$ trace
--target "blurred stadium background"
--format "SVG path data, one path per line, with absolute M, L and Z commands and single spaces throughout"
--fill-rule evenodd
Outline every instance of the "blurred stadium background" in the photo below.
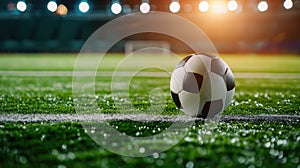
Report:
M 212 41 L 219 52 L 228 53 L 291 53 L 296 54 L 300 53 L 300 34 L 299 30 L 300 24 L 300 0 L 279 0 L 275 1 L 247 0 L 169 0 L 164 1 L 158 0 L 113 0 L 111 1 L 87 0 L 0 0 L 0 52 L 78 52 L 86 40 L 94 31 L 107 22 L 121 15 L 139 12 L 146 14 L 150 11 L 161 11 L 174 13 L 190 20 L 202 29 Z M 149 33 L 143 33 L 128 37 L 122 40 L 113 47 L 110 51 L 117 52 L 123 52 L 126 41 L 138 40 L 161 41 L 167 42 L 170 46 L 173 52 L 189 52 L 189 48 L 179 41 L 171 37 L 159 34 Z

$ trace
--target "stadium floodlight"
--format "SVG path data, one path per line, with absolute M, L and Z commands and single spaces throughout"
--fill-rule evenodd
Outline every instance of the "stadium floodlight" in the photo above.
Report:
M 234 11 L 238 9 L 238 4 L 236 0 L 230 0 L 229 2 L 228 0 L 227 7 L 229 11 Z
M 52 1 L 49 1 L 47 5 L 47 9 L 51 12 L 55 12 L 57 9 L 57 3 L 55 1 L 51 0 Z
M 17 9 L 21 12 L 22 12 L 26 11 L 27 7 L 27 3 L 26 5 L 25 1 L 18 1 L 17 4 Z
M 149 13 L 151 8 L 149 2 L 142 2 L 139 8 L 140 8 L 141 13 L 145 13 L 143 14 Z
M 201 1 L 198 5 L 198 8 L 200 12 L 207 12 L 209 8 L 209 3 L 208 2 L 204 0 L 205 1 Z
M 169 9 L 172 13 L 176 13 L 180 11 L 180 4 L 178 0 L 174 0 L 170 3 L 169 8 Z
M 121 13 L 122 9 L 122 7 L 120 3 L 118 2 L 114 2 L 111 6 L 111 12 L 116 15 Z
M 264 12 L 268 10 L 268 3 L 265 1 L 261 1 L 260 3 L 259 1 L 257 8 L 260 12 Z
M 82 1 L 80 2 L 78 7 L 80 12 L 85 13 L 89 11 L 90 7 L 88 2 L 86 1 Z
M 293 7 L 293 3 L 292 0 L 285 0 L 283 4 L 284 8 L 287 9 L 287 10 L 292 8 Z

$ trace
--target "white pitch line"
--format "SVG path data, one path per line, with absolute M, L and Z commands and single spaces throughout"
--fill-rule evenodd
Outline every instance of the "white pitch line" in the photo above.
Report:
M 78 76 L 95 76 L 95 72 L 91 71 L 82 71 L 78 72 L 68 71 L 0 71 L 0 75 L 3 76 L 22 76 L 43 77 L 58 77 L 62 76 L 67 77 L 72 77 L 73 75 Z M 233 73 L 236 78 L 281 78 L 287 79 L 300 78 L 300 73 Z M 137 76 L 150 77 L 169 77 L 171 73 L 172 72 L 141 72 L 136 74 L 136 72 L 128 71 L 123 71 L 114 73 L 113 71 L 101 71 L 96 73 L 97 77 L 98 76 L 110 77 L 114 75 L 119 76 L 129 76 L 133 74 Z
M 204 121 L 200 118 L 193 118 L 186 115 L 160 115 L 138 114 L 101 114 L 97 113 L 95 114 L 0 114 L 0 122 L 97 122 L 120 121 L 127 121 L 150 122 L 181 122 L 200 121 Z M 258 121 L 279 122 L 300 122 L 300 115 L 279 115 L 263 114 L 258 115 L 220 115 L 220 121 L 242 121 L 253 122 Z

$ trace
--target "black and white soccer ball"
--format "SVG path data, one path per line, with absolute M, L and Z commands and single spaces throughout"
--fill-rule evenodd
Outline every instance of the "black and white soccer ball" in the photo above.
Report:
M 174 101 L 177 107 L 185 113 L 193 117 L 212 118 L 216 115 L 222 112 L 231 102 L 233 98 L 235 90 L 235 82 L 233 74 L 230 68 L 221 58 L 207 54 L 194 54 L 184 58 L 178 63 L 173 72 L 171 77 L 170 86 L 171 94 Z

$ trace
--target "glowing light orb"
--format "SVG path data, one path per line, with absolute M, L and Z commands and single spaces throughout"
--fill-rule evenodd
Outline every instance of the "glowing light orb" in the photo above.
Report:
M 80 2 L 79 6 L 78 6 L 80 11 L 83 13 L 85 13 L 89 11 L 89 7 L 90 8 L 88 3 L 84 1 L 82 2 Z
M 238 4 L 235 0 L 231 0 L 227 3 L 227 7 L 229 11 L 233 11 L 237 10 L 238 6 Z
M 202 12 L 207 12 L 209 8 L 209 3 L 206 1 L 201 1 L 198 6 L 199 11 Z
M 61 4 L 57 7 L 56 14 L 57 14 L 61 16 L 63 16 L 67 15 L 68 11 L 67 7 L 65 5 Z
M 112 13 L 118 15 L 116 14 L 120 14 L 122 10 L 122 5 L 121 7 L 120 3 L 116 3 L 116 2 L 112 4 L 111 7 L 111 11 Z
M 292 0 L 285 0 L 283 4 L 284 8 L 287 9 L 291 9 L 293 7 L 293 3 Z
M 55 12 L 57 9 L 57 3 L 54 1 L 49 1 L 47 5 L 47 9 L 52 12 Z
M 171 2 L 171 3 L 169 7 L 169 9 L 172 13 L 176 13 L 180 11 L 180 6 L 179 2 L 175 1 Z
M 140 9 L 141 13 L 144 13 L 145 14 L 150 12 L 150 7 L 149 3 L 144 2 L 140 5 Z
M 257 7 L 257 8 L 260 12 L 264 12 L 268 10 L 268 3 L 265 1 L 261 1 L 261 3 L 260 1 Z
M 22 12 L 26 11 L 27 8 L 27 4 L 23 1 L 18 1 L 17 4 L 17 9 Z

